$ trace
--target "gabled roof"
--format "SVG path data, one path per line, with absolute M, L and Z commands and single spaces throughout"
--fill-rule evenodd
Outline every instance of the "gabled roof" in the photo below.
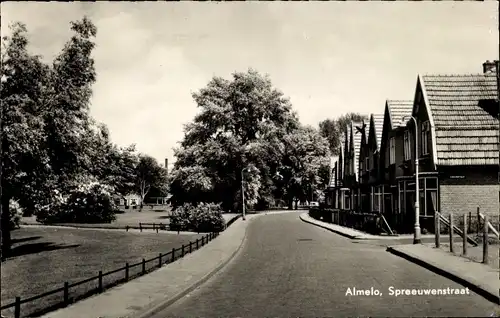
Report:
M 495 74 L 479 74 L 477 75 L 431 75 L 419 76 L 419 85 L 423 92 L 424 100 L 431 114 L 434 125 L 436 153 L 437 160 L 436 165 L 491 165 L 498 164 L 498 140 L 499 132 L 497 82 Z
M 329 187 L 334 187 L 335 185 L 335 173 L 334 170 L 336 162 L 337 164 L 337 169 L 340 164 L 339 160 L 339 156 L 333 156 L 332 158 L 331 156 L 330 174 Z
M 350 128 L 352 136 L 351 139 L 353 141 L 354 155 L 353 162 L 354 160 L 354 168 L 356 179 L 357 181 L 358 179 L 358 174 L 359 158 L 361 145 L 362 137 L 362 129 L 363 129 L 365 125 L 363 121 L 359 122 L 352 122 Z
M 371 139 L 370 135 L 372 132 L 372 128 L 374 132 L 376 140 L 376 149 L 379 150 L 381 145 L 381 140 L 383 129 L 384 119 L 384 115 L 382 114 L 372 114 L 370 117 L 370 127 L 368 135 L 368 141 Z
M 386 102 L 389 110 L 391 129 L 395 129 L 401 127 L 406 126 L 407 122 L 404 118 L 405 117 L 411 116 L 413 107 L 413 101 L 409 100 L 387 100 Z
M 348 165 L 349 165 L 350 141 L 350 136 L 351 130 L 349 125 L 348 124 L 345 128 L 345 136 L 344 145 L 343 166 L 343 176 L 345 176 L 349 175 L 350 171 Z

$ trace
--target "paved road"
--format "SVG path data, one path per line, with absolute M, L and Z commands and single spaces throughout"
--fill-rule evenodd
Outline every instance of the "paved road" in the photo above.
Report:
M 388 288 L 392 286 L 399 288 L 462 288 L 462 286 L 385 251 L 382 246 L 354 243 L 347 239 L 299 220 L 297 212 L 262 216 L 252 221 L 245 246 L 227 267 L 193 292 L 154 317 L 285 317 L 300 316 L 333 317 L 374 316 L 387 317 L 430 316 L 490 316 L 498 307 L 494 304 L 473 293 L 469 295 L 439 296 L 389 296 Z M 372 287 L 381 291 L 382 296 L 346 296 L 347 288 L 368 289 Z

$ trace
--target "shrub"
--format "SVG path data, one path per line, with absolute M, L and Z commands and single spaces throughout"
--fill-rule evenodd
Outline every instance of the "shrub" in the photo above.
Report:
M 178 231 L 185 231 L 189 230 L 191 217 L 190 214 L 193 208 L 194 208 L 191 204 L 187 203 L 183 205 L 175 208 L 170 219 L 170 223 L 169 225 L 171 230 Z
M 64 196 L 57 193 L 48 204 L 42 206 L 37 214 L 37 220 L 45 224 L 52 223 L 110 223 L 116 219 L 115 213 L 117 213 L 118 208 L 112 199 L 110 194 L 107 190 L 105 186 L 98 184 L 94 184 L 89 187 L 82 187 L 74 190 L 68 195 Z
M 194 209 L 191 218 L 191 224 L 194 230 L 198 232 L 219 232 L 223 230 L 225 225 L 225 221 L 222 215 L 222 210 L 220 204 L 207 203 L 201 203 Z
M 173 213 L 170 223 L 170 229 L 177 231 L 215 232 L 219 232 L 223 230 L 225 226 L 225 221 L 222 215 L 222 209 L 220 204 L 206 203 L 201 203 L 195 206 L 190 204 L 185 204 L 176 208 Z
M 10 199 L 9 205 L 10 221 L 9 219 L 10 224 L 10 228 L 11 230 L 18 229 L 20 226 L 21 217 L 23 216 L 23 210 L 17 201 L 11 200 Z

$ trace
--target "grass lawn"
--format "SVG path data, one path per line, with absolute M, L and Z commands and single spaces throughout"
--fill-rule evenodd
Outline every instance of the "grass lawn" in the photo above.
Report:
M 165 206 L 155 206 L 152 208 L 149 206 L 144 206 L 142 211 L 131 209 L 122 209 L 123 213 L 116 214 L 116 219 L 113 223 L 93 224 L 77 224 L 81 227 L 93 227 L 116 228 L 123 228 L 128 225 L 129 226 L 138 227 L 140 223 L 158 223 L 169 224 L 169 217 L 172 213 L 169 207 Z M 24 217 L 20 220 L 22 224 L 39 224 L 36 220 L 35 216 L 30 217 Z
M 153 223 L 160 224 L 158 223 L 169 224 L 169 217 L 171 216 L 172 212 L 168 206 L 153 206 L 153 208 L 145 205 L 142 211 L 132 209 L 122 210 L 124 213 L 116 214 L 116 219 L 113 223 L 91 224 L 58 224 L 61 225 L 72 225 L 84 228 L 125 228 L 126 226 L 135 227 L 139 227 L 139 223 Z M 30 217 L 22 217 L 21 224 L 41 224 L 36 221 L 36 216 Z M 224 213 L 223 216 L 226 222 L 240 214 L 232 213 Z
M 83 229 L 66 229 L 46 227 L 40 228 L 22 228 L 11 233 L 14 241 L 13 250 L 14 256 L 1 264 L 1 304 L 5 305 L 14 301 L 16 296 L 26 298 L 44 293 L 51 290 L 63 287 L 64 282 L 74 283 L 97 275 L 100 269 L 105 272 L 125 266 L 126 262 L 133 263 L 140 262 L 142 258 L 149 259 L 158 256 L 160 252 L 166 253 L 202 236 L 194 233 L 181 235 L 165 233 L 137 233 L 129 232 Z M 35 310 L 52 305 L 62 300 L 63 292 L 21 306 L 21 315 L 25 316 Z M 70 289 L 70 298 L 75 297 L 97 287 L 97 279 L 86 284 Z M 124 277 L 124 270 L 103 279 L 103 285 L 111 283 L 117 279 Z M 141 265 L 130 270 L 130 277 L 141 271 Z M 8 316 L 13 315 L 13 310 L 6 310 L 1 313 Z M 147 264 L 147 268 L 157 267 L 157 262 Z

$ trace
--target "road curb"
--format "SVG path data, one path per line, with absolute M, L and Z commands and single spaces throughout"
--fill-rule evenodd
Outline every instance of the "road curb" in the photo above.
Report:
M 153 305 L 153 307 L 142 313 L 137 316 L 129 316 L 129 318 L 133 317 L 138 318 L 147 318 L 156 314 L 160 312 L 188 294 L 207 281 L 228 264 L 239 252 L 246 241 L 247 237 L 247 227 L 244 234 L 243 238 L 240 244 L 234 252 L 221 264 L 207 274 L 199 280 L 195 282 L 190 286 L 180 292 L 174 296 L 166 300 L 162 300 L 162 302 L 156 305 Z M 252 221 L 252 219 L 248 220 L 248 219 L 244 222 Z M 235 218 L 236 220 L 239 216 Z
M 362 240 L 366 238 L 359 238 L 356 236 L 350 235 L 337 230 L 332 229 L 328 227 L 310 221 L 304 218 L 302 213 L 299 217 L 303 222 L 311 224 L 317 226 L 335 233 L 341 235 L 350 239 L 355 239 Z
M 447 278 L 456 282 L 466 287 L 490 301 L 496 304 L 500 304 L 500 298 L 498 293 L 493 293 L 484 288 L 481 287 L 480 284 L 469 279 L 461 277 L 451 272 L 423 260 L 396 249 L 392 247 L 387 247 L 387 251 L 392 254 L 396 255 L 423 267 L 437 274 Z

